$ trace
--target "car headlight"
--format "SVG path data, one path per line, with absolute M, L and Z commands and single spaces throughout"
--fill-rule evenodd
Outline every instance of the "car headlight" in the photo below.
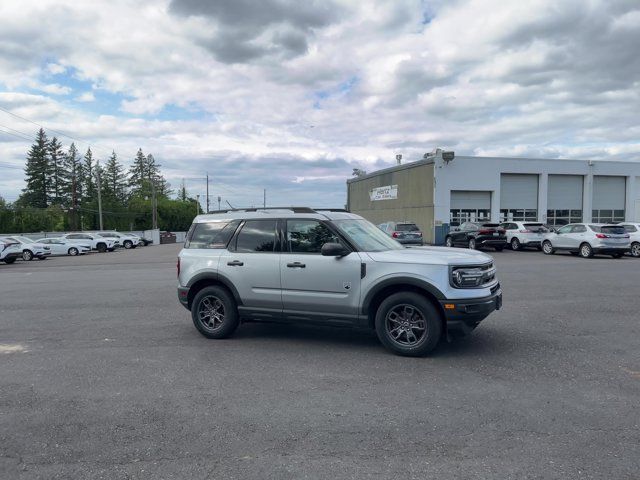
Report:
M 459 267 L 451 269 L 451 285 L 457 288 L 473 288 L 481 286 L 484 282 L 486 272 L 478 268 L 469 268 Z

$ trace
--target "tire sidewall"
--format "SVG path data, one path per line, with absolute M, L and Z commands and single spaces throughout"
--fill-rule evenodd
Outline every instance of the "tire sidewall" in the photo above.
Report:
M 33 260 L 34 257 L 32 252 L 29 250 L 24 250 L 23 253 L 22 257 L 24 261 L 29 261 Z
M 381 303 L 376 312 L 375 323 L 375 327 L 378 338 L 385 347 L 396 354 L 404 356 L 423 356 L 429 353 L 437 346 L 442 334 L 442 318 L 440 313 L 436 307 L 426 298 L 418 293 L 410 292 L 399 292 L 388 297 Z M 401 346 L 394 342 L 390 337 L 386 329 L 386 317 L 389 311 L 399 304 L 408 304 L 413 306 L 422 313 L 425 319 L 426 329 L 426 338 L 417 345 L 410 347 Z
M 71 247 L 70 249 L 69 247 L 68 254 L 71 256 L 77 256 L 79 254 L 79 250 L 75 247 Z
M 640 243 L 635 242 L 635 243 L 632 244 L 631 249 L 631 255 L 636 258 L 639 258 L 640 256 Z M 636 252 L 634 255 L 634 251 Z
M 192 320 L 195 326 L 202 335 L 208 338 L 221 339 L 230 336 L 237 328 L 239 324 L 239 317 L 236 303 L 233 297 L 227 290 L 217 286 L 210 286 L 204 288 L 197 293 L 194 298 L 191 307 Z M 203 299 L 208 296 L 215 296 L 221 301 L 224 307 L 225 317 L 222 327 L 217 330 L 213 331 L 205 327 L 200 321 L 198 317 L 199 306 Z
M 549 255 L 553 254 L 553 248 L 551 242 L 547 241 L 544 241 L 542 245 L 542 249 L 543 253 Z M 548 245 L 548 249 L 547 247 Z
M 99 243 L 96 248 L 98 252 L 103 253 L 104 253 L 107 251 L 107 247 L 106 244 L 102 243 Z
M 511 246 L 512 250 L 517 251 L 520 249 L 520 243 L 518 239 L 517 238 L 513 238 L 511 241 Z
M 589 258 L 593 256 L 593 251 L 592 247 L 588 244 L 584 243 L 585 244 L 580 245 L 579 254 L 582 258 Z M 585 255 L 584 251 L 585 247 L 588 247 L 588 254 Z
M 129 240 L 125 240 L 123 244 L 124 248 L 127 249 L 131 249 L 133 245 L 133 243 Z

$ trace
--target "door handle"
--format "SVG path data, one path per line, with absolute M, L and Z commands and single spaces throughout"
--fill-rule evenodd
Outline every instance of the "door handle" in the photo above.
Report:
M 235 260 L 227 263 L 228 266 L 243 266 L 244 264 L 243 262 L 236 260 Z
M 290 268 L 306 268 L 306 265 L 302 263 L 298 262 L 295 262 L 291 263 L 287 263 L 287 267 Z

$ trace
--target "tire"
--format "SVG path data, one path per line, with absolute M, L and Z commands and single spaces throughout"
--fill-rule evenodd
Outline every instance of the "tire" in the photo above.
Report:
M 475 238 L 471 238 L 470 240 L 469 238 L 468 247 L 470 249 L 475 250 L 477 247 Z
M 105 243 L 98 243 L 96 247 L 97 251 L 101 253 L 105 253 L 107 251 L 107 247 Z
M 551 255 L 555 253 L 555 250 L 550 242 L 547 240 L 548 241 L 544 241 L 542 245 L 542 249 L 543 253 L 547 255 Z
M 422 356 L 427 354 L 435 348 L 442 335 L 442 321 L 441 314 L 431 302 L 422 295 L 412 292 L 400 292 L 387 297 L 380 305 L 376 313 L 375 326 L 377 335 L 383 345 L 393 353 L 404 356 Z
M 217 286 L 212 286 L 204 288 L 197 293 L 192 303 L 191 312 L 194 325 L 203 336 L 213 339 L 222 339 L 231 336 L 239 325 L 239 316 L 235 300 L 227 290 Z M 219 315 L 213 318 L 211 314 L 215 315 L 215 311 Z
M 593 257 L 593 250 L 591 246 L 587 243 L 584 243 L 580 245 L 579 254 L 582 258 L 589 258 Z
M 493 248 L 495 249 L 495 251 L 499 252 L 503 251 L 504 247 L 502 246 L 497 246 Z
M 68 249 L 68 254 L 72 256 L 77 256 L 79 254 L 79 250 L 75 247 L 72 247 Z
M 451 248 L 453 247 L 453 243 L 452 238 L 448 236 L 445 240 L 445 246 L 449 248 Z
M 22 257 L 24 261 L 29 261 L 33 260 L 34 255 L 33 254 L 30 250 L 24 250 L 22 256 Z
M 521 249 L 521 244 L 518 239 L 514 237 L 511 241 L 510 244 L 511 244 L 511 248 L 513 251 L 517 251 Z
M 12 258 L 7 258 L 4 260 L 3 261 L 7 264 L 12 264 L 16 261 L 16 257 L 10 257 Z
M 128 240 L 125 240 L 123 244 L 124 248 L 126 249 L 130 249 L 134 246 L 133 245 L 132 241 Z
M 631 249 L 630 252 L 632 256 L 637 258 L 640 257 L 640 244 L 639 242 L 635 242 L 631 245 Z

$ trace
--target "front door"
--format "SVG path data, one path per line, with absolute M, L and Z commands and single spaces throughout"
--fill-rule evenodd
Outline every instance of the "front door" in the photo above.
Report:
M 282 309 L 280 274 L 280 254 L 277 250 L 277 221 L 269 218 L 264 220 L 250 220 L 246 221 L 227 249 L 220 257 L 218 269 L 219 273 L 234 285 L 239 295 L 244 309 L 255 310 L 267 310 L 278 315 Z
M 572 242 L 571 241 L 570 236 L 573 225 L 566 225 L 557 230 L 557 234 L 552 241 L 554 248 L 570 248 Z
M 285 316 L 291 319 L 308 320 L 324 320 L 353 322 L 357 315 L 360 302 L 361 259 L 357 251 L 343 257 L 321 256 L 322 245 L 329 242 L 339 243 L 340 239 L 326 224 L 314 219 L 287 219 L 285 227 L 284 243 L 280 260 L 280 267 L 282 282 L 282 297 Z

